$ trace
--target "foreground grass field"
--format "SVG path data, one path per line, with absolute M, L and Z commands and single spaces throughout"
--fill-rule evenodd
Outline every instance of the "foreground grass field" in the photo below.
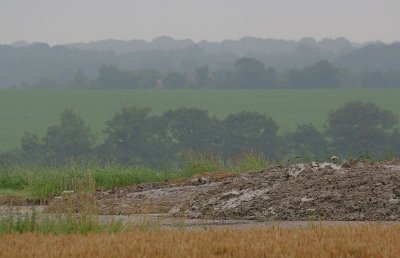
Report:
M 400 250 L 400 226 L 367 225 L 369 226 L 354 226 L 332 227 L 313 226 L 306 228 L 276 228 L 236 230 L 232 229 L 222 230 L 194 231 L 140 231 L 112 234 L 108 233 L 83 235 L 76 234 L 72 235 L 18 234 L 0 235 L 0 257 L 94 257 L 98 258 L 105 257 L 172 257 L 273 257 L 358 257 L 362 258 L 375 257 L 398 257 Z
M 74 108 L 89 123 L 93 131 L 97 134 L 100 142 L 103 136 L 102 131 L 105 121 L 109 120 L 122 106 L 138 106 L 151 108 L 154 114 L 160 114 L 169 109 L 175 109 L 181 107 L 192 107 L 209 110 L 211 114 L 222 118 L 229 114 L 245 110 L 265 113 L 273 117 L 281 127 L 281 132 L 295 129 L 298 123 L 312 123 L 321 129 L 329 112 L 337 108 L 346 102 L 357 100 L 373 102 L 382 108 L 400 114 L 400 90 L 392 89 L 348 89 L 326 90 L 317 89 L 303 90 L 217 90 L 213 89 L 191 90 L 61 90 L 50 89 L 42 90 L 13 89 L 1 89 L 0 94 L 0 143 L 0 151 L 8 150 L 19 145 L 21 136 L 27 131 L 43 135 L 48 127 L 58 122 L 60 113 L 67 108 Z
M 22 198 L 31 198 L 39 200 L 59 196 L 64 190 L 73 190 L 79 192 L 93 191 L 97 189 L 109 189 L 143 183 L 156 182 L 161 182 L 178 179 L 187 178 L 200 173 L 212 172 L 235 173 L 253 171 L 268 168 L 269 162 L 263 155 L 248 154 L 244 154 L 239 159 L 233 160 L 229 163 L 224 163 L 220 160 L 210 157 L 201 155 L 197 155 L 187 158 L 182 168 L 168 168 L 160 170 L 142 167 L 126 167 L 115 165 L 103 166 L 99 166 L 95 164 L 77 165 L 67 165 L 63 167 L 35 166 L 13 167 L 8 169 L 0 170 L 0 197 L 5 196 L 10 196 Z

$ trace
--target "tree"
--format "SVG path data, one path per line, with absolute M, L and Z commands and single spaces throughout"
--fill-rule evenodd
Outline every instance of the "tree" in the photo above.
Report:
M 141 70 L 135 71 L 133 74 L 137 81 L 136 87 L 139 88 L 147 89 L 150 88 L 156 88 L 157 84 L 157 80 L 161 79 L 162 77 L 160 73 L 154 69 L 143 69 Z
M 99 70 L 99 76 L 96 82 L 96 87 L 101 88 L 137 88 L 138 83 L 138 79 L 131 72 L 127 71 L 120 70 L 117 66 L 111 65 L 103 65 Z
M 383 157 L 389 148 L 390 136 L 390 131 L 397 123 L 397 117 L 391 112 L 387 111 L 383 111 L 373 103 L 351 102 L 346 104 L 337 110 L 329 114 L 326 133 L 331 138 L 332 142 L 333 151 L 338 154 L 345 155 L 359 156 L 366 153 L 374 157 Z
M 43 139 L 44 146 L 43 147 L 49 161 L 64 162 L 68 159 L 73 158 L 80 158 L 91 153 L 93 146 L 95 143 L 95 138 L 92 134 L 90 128 L 86 125 L 81 117 L 71 109 L 66 109 L 61 115 L 61 122 L 59 125 L 55 125 L 48 128 L 47 133 Z M 30 143 L 35 143 L 35 139 L 31 137 Z M 23 142 L 23 145 L 30 146 L 27 144 Z
M 220 121 L 215 118 L 209 116 L 207 111 L 191 108 L 180 108 L 174 111 L 168 111 L 164 113 L 162 117 L 163 121 L 163 125 L 167 128 L 168 135 L 171 135 L 173 141 L 177 142 L 180 150 L 190 150 L 203 153 L 219 153 L 221 141 L 219 132 L 220 130 Z
M 323 60 L 313 65 L 306 67 L 302 70 L 294 69 L 290 70 L 288 74 L 288 86 L 292 88 L 333 88 L 338 87 L 339 83 L 338 76 L 339 70 L 326 60 Z
M 223 122 L 223 140 L 224 152 L 227 157 L 231 157 L 235 155 L 242 154 L 247 152 L 262 153 L 270 158 L 275 158 L 277 149 L 278 141 L 277 133 L 278 127 L 273 119 L 259 113 L 243 111 L 244 112 L 229 115 Z
M 399 157 L 400 155 L 400 131 L 399 129 L 395 129 L 391 135 L 390 140 L 390 149 L 387 154 L 395 157 Z M 386 156 L 385 158 L 387 158 Z
M 142 162 L 141 149 L 146 143 L 146 137 L 149 126 L 148 116 L 151 110 L 147 108 L 125 107 L 115 114 L 113 118 L 106 123 L 107 126 L 105 130 L 107 137 L 101 149 L 108 154 L 111 154 L 117 158 L 121 162 L 126 164 L 138 162 Z
M 80 68 L 76 73 L 74 79 L 73 79 L 71 87 L 74 88 L 85 88 L 89 87 L 90 83 L 90 81 L 87 77 L 82 71 Z
M 25 133 L 23 137 L 21 139 L 21 150 L 23 154 L 27 157 L 27 159 L 34 161 L 42 160 L 44 157 L 43 145 L 40 138 L 35 134 L 29 133 Z
M 168 73 L 165 77 L 163 81 L 163 85 L 164 84 L 166 88 L 183 88 L 187 87 L 187 83 L 186 79 L 183 75 L 179 73 L 174 72 L 172 73 Z
M 278 73 L 276 69 L 272 67 L 271 67 L 266 70 L 265 81 L 267 89 L 268 88 L 273 88 L 277 87 L 278 81 Z
M 104 143 L 100 148 L 100 152 L 107 156 L 116 158 L 121 164 L 150 165 L 156 165 L 168 159 L 173 160 L 172 152 L 170 149 L 173 145 L 166 133 L 166 129 L 159 118 L 155 117 L 149 117 L 150 109 L 146 108 L 129 107 L 125 107 L 118 111 L 111 120 L 106 123 L 107 127 L 105 130 L 107 137 Z
M 286 152 L 290 159 L 291 158 L 298 156 L 302 158 L 318 159 L 319 158 L 323 159 L 327 157 L 329 153 L 328 142 L 324 135 L 316 129 L 313 125 L 309 124 L 304 124 L 302 125 L 298 125 L 296 131 L 286 134 L 284 138 Z
M 396 88 L 400 87 L 400 74 L 399 72 L 391 71 L 371 71 L 365 70 L 361 75 L 361 84 L 363 87 L 376 88 Z
M 333 88 L 337 87 L 339 83 L 337 79 L 337 75 L 339 70 L 326 60 L 323 60 L 311 66 L 307 67 L 302 70 L 305 75 L 305 79 L 307 80 L 309 88 Z
M 209 85 L 210 77 L 209 79 L 210 71 L 209 66 L 204 66 L 197 68 L 195 71 L 196 80 L 198 88 L 199 87 L 205 87 L 209 86 L 208 83 Z
M 266 77 L 267 71 L 264 64 L 260 61 L 254 58 L 245 57 L 236 61 L 234 65 L 234 71 L 236 82 L 236 86 L 240 88 L 262 88 L 266 87 Z
M 65 86 L 65 84 L 63 80 L 59 80 L 54 78 L 46 77 L 41 77 L 38 81 L 38 82 L 32 85 L 32 88 L 61 88 Z

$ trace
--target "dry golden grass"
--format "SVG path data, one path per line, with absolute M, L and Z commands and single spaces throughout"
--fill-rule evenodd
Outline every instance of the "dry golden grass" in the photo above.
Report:
M 262 229 L 195 231 L 169 231 L 147 232 L 140 231 L 136 232 L 112 234 L 74 235 L 55 236 L 38 234 L 8 235 L 0 236 L 0 257 L 91 257 L 96 258 L 107 257 L 169 257 L 173 258 L 178 257 L 364 257 L 400 257 L 400 226 L 367 225 L 369 226 L 323 227 L 317 226 L 301 229 L 268 228 Z

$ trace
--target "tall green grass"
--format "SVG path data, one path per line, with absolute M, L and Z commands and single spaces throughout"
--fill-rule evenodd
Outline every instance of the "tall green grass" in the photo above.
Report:
M 29 193 L 33 198 L 44 198 L 58 196 L 64 191 L 68 190 L 79 191 L 77 190 L 90 191 L 97 189 L 109 189 L 117 187 L 132 185 L 147 182 L 158 182 L 172 179 L 180 176 L 176 172 L 170 171 L 159 171 L 147 168 L 129 168 L 116 166 L 106 167 L 99 167 L 95 166 L 89 167 L 74 167 L 76 166 L 59 167 L 31 166 L 29 167 L 17 167 L 5 172 L 0 172 L 0 189 L 11 189 L 24 191 Z
M 225 161 L 221 159 L 217 156 L 208 154 L 198 154 L 188 153 L 185 157 L 186 162 L 183 171 L 183 176 L 192 176 L 196 174 L 203 173 L 215 172 L 236 173 L 246 172 L 268 168 L 269 164 L 270 163 L 266 157 L 261 154 L 246 153 L 239 155 L 232 159 Z
M 0 217 L 0 234 L 25 233 L 39 233 L 59 235 L 60 234 L 77 234 L 75 233 L 83 234 L 107 232 L 113 233 L 125 231 L 127 228 L 121 220 L 102 221 L 93 214 L 59 214 L 48 216 L 38 213 L 33 209 L 30 213 L 20 214 L 16 214 L 11 211 L 5 216 Z
M 0 171 L 0 192 L 9 193 L 11 189 L 16 192 L 22 192 L 34 198 L 40 199 L 58 196 L 64 191 L 70 190 L 77 191 L 93 191 L 97 189 L 109 189 L 149 182 L 160 182 L 189 177 L 197 174 L 214 172 L 231 173 L 236 173 L 267 168 L 269 164 L 266 158 L 260 155 L 246 154 L 229 162 L 225 162 L 213 155 L 191 154 L 187 159 L 185 164 L 182 168 L 157 170 L 149 168 L 139 167 L 126 167 L 114 165 L 103 167 L 95 164 L 87 165 L 71 165 L 63 167 L 30 166 L 9 168 L 5 171 Z

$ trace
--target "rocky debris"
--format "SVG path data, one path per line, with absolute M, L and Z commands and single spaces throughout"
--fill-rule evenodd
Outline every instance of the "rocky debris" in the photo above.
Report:
M 97 207 L 96 203 L 94 199 L 94 195 L 90 193 L 76 193 L 73 191 L 63 191 L 61 196 L 57 196 L 53 198 L 48 205 L 45 210 L 46 212 L 67 213 L 90 213 L 97 212 Z
M 299 175 L 304 171 L 307 169 L 309 170 L 316 171 L 320 171 L 328 169 L 330 170 L 341 171 L 341 169 L 343 173 L 342 167 L 343 166 L 332 163 L 326 163 L 328 162 L 322 163 L 312 162 L 309 164 L 303 164 L 303 163 L 292 165 L 288 167 L 288 174 L 291 176 L 297 177 Z
M 93 193 L 75 193 L 72 191 L 63 191 L 62 195 L 57 197 L 50 201 L 47 210 L 49 212 L 59 212 L 63 213 L 78 212 L 84 212 L 90 209 L 90 211 L 100 215 L 119 215 L 142 214 L 156 214 L 167 213 L 178 204 L 192 198 L 202 191 L 206 191 L 217 188 L 227 178 L 234 177 L 238 174 L 216 173 L 210 173 L 190 178 L 192 179 L 179 180 L 172 182 L 168 182 L 146 183 L 128 187 L 118 188 L 110 190 L 98 190 Z
M 62 196 L 70 196 L 74 194 L 75 192 L 72 190 L 66 190 L 62 192 Z
M 274 167 L 268 170 L 240 176 L 228 182 L 221 187 L 214 190 L 202 193 L 184 203 L 176 214 L 197 218 L 269 220 L 400 220 L 400 166 L 391 164 L 378 163 L 374 164 L 367 161 L 354 161 L 339 165 L 328 163 L 297 164 L 286 167 Z M 252 180 L 242 180 L 243 176 Z
M 302 199 L 301 197 L 301 202 L 308 202 L 313 201 L 316 199 L 312 198 L 303 197 Z
M 109 215 L 114 214 L 118 215 L 139 214 L 167 213 L 175 206 L 180 203 L 184 202 L 204 191 L 214 190 L 219 187 L 220 183 L 216 182 L 204 185 L 180 186 L 146 190 L 138 192 L 132 192 L 127 189 L 123 189 L 104 191 L 100 193 L 96 194 L 98 208 L 101 212 L 101 214 L 107 214 Z
M 391 204 L 396 205 L 400 203 L 400 199 L 398 198 L 392 198 L 389 200 L 389 204 Z
M 286 166 L 275 166 L 265 170 L 243 174 L 206 174 L 175 182 L 169 182 L 146 184 L 104 191 L 98 191 L 94 193 L 93 200 L 100 214 L 132 214 L 169 213 L 174 216 L 181 217 L 207 219 L 230 219 L 268 221 L 272 220 L 291 221 L 314 220 L 346 220 L 350 221 L 369 220 L 400 220 L 400 161 L 374 163 L 367 161 L 350 160 L 342 164 L 313 162 L 297 164 Z
M 293 165 L 288 168 L 288 173 L 291 177 L 292 176 L 296 177 L 306 169 L 306 166 L 303 164 L 295 164 L 297 165 Z M 313 163 L 311 166 L 313 167 Z

